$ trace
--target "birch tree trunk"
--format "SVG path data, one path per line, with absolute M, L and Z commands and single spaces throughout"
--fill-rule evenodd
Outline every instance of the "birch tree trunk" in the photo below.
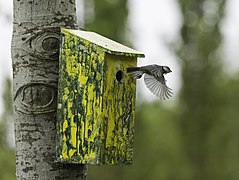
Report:
M 65 0 L 14 0 L 14 19 L 12 45 L 13 87 L 14 111 L 16 146 L 16 176 L 18 180 L 25 180 L 42 179 L 40 180 L 66 179 L 73 180 L 86 179 L 86 166 L 82 165 L 66 164 L 55 163 L 55 145 L 56 127 L 55 129 L 56 115 L 57 85 L 58 75 L 58 67 L 59 27 L 76 28 L 75 0 L 63 1 Z

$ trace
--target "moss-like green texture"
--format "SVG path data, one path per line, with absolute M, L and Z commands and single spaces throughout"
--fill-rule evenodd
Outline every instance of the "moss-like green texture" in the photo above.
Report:
M 111 54 L 103 48 L 71 33 L 67 29 L 62 29 L 61 33 L 62 41 L 60 51 L 60 64 L 58 94 L 57 132 L 57 152 L 56 156 L 58 162 L 73 163 L 106 164 L 132 164 L 135 109 L 136 82 L 126 74 L 126 68 L 130 66 L 136 66 L 138 57 L 134 56 L 117 55 L 112 52 Z M 116 78 L 117 73 L 118 79 Z

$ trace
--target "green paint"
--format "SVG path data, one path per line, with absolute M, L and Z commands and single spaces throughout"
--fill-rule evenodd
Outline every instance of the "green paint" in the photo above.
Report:
M 126 56 L 124 53 L 117 55 L 102 47 L 78 36 L 65 29 L 61 29 L 62 41 L 60 52 L 60 67 L 59 76 L 58 99 L 57 128 L 57 162 L 79 163 L 100 164 L 132 164 L 133 146 L 135 107 L 135 80 L 131 79 L 126 72 L 126 68 L 130 66 L 136 66 L 137 62 L 137 55 Z M 119 70 L 123 71 L 122 80 L 119 82 L 116 78 L 116 74 Z

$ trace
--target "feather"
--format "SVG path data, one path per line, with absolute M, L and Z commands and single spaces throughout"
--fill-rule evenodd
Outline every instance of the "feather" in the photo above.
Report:
M 129 67 L 125 70 L 127 70 L 127 74 L 128 72 L 132 78 L 137 79 L 141 78 L 143 74 L 143 73 L 140 68 L 141 67 Z
M 153 94 L 157 96 L 161 99 L 167 99 L 171 97 L 173 93 L 172 94 L 172 89 L 168 87 L 165 83 L 165 81 L 163 75 L 161 80 L 156 79 L 154 76 L 153 76 L 146 74 L 144 76 L 144 81 L 146 86 Z

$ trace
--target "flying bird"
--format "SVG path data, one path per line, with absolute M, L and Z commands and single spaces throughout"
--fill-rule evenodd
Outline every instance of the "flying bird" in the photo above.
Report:
M 167 66 L 162 66 L 154 64 L 152 65 L 150 65 L 138 67 L 128 67 L 127 69 L 127 73 L 129 73 L 131 77 L 135 79 L 140 79 L 144 74 L 144 81 L 146 86 L 153 94 L 157 96 L 161 99 L 165 99 L 164 100 L 169 98 L 172 97 L 172 89 L 170 88 L 166 85 L 166 81 L 164 77 L 164 73 L 165 74 L 172 72 L 170 68 Z

